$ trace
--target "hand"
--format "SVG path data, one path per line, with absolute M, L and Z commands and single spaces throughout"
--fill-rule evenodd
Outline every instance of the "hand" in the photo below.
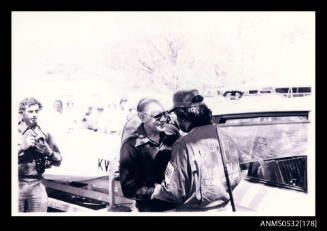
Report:
M 161 189 L 161 185 L 156 183 L 155 186 L 154 190 L 151 196 L 151 200 L 155 199 L 156 195 L 158 195 Z
M 43 143 L 36 143 L 35 146 L 38 152 L 43 154 L 48 155 L 51 153 L 51 149 L 49 147 L 46 143 L 42 144 Z
M 171 151 L 172 149 L 172 147 L 166 145 L 162 145 L 159 150 L 160 151 L 165 151 L 163 150 Z
M 23 150 L 27 150 L 27 149 L 36 145 L 35 136 L 31 135 L 27 135 L 29 136 L 26 136 L 21 146 L 22 151 Z
M 179 135 L 179 129 L 177 125 L 168 123 L 165 123 L 164 126 L 165 131 L 164 129 L 164 131 L 166 135 Z

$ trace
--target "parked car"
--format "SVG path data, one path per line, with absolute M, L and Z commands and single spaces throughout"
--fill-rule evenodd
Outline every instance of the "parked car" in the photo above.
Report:
M 229 139 L 221 142 L 226 146 L 226 155 L 236 151 L 243 159 L 242 165 L 247 171 L 242 181 L 233 192 L 236 211 L 250 211 L 272 215 L 314 215 L 315 205 L 314 194 L 314 155 L 312 147 L 313 142 L 311 118 L 311 114 L 314 104 L 311 97 L 306 97 L 289 99 L 274 95 L 255 97 L 246 97 L 236 101 L 224 101 L 220 99 L 207 99 L 207 105 L 213 110 L 213 119 L 217 126 L 228 134 Z

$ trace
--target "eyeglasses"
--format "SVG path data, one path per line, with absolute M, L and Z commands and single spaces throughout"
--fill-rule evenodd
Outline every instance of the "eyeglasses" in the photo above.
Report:
M 151 115 L 149 116 L 153 118 L 157 121 L 158 121 L 162 119 L 163 116 L 164 118 L 166 121 L 166 122 L 170 122 L 170 118 L 167 112 L 165 111 L 160 113 L 159 113 L 155 115 Z
M 161 113 L 150 115 L 150 117 L 154 118 L 156 120 L 160 120 L 164 115 L 164 114 L 162 111 Z

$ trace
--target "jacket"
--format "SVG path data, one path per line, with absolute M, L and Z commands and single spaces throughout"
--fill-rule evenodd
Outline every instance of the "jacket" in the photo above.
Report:
M 209 207 L 213 204 L 218 205 L 225 205 L 230 199 L 227 188 L 226 179 L 222 162 L 217 133 L 217 125 L 212 124 L 193 128 L 188 134 L 178 139 L 172 148 L 172 157 L 167 166 L 165 173 L 165 177 L 158 192 L 153 198 L 162 200 L 178 204 L 178 209 L 187 210 L 199 209 Z M 219 134 L 220 140 L 224 146 L 226 151 L 225 156 L 225 163 L 227 168 L 232 189 L 234 189 L 240 181 L 241 177 L 240 160 L 240 156 L 237 149 L 228 150 L 228 137 L 222 130 Z
M 170 135 L 168 136 L 163 133 L 160 134 L 160 143 L 156 144 L 149 139 L 146 135 L 142 123 L 135 132 L 127 139 L 122 143 L 120 154 L 120 164 L 119 168 L 121 188 L 124 195 L 128 198 L 136 200 L 136 206 L 141 211 L 162 211 L 174 208 L 175 205 L 164 201 L 152 200 L 150 198 L 153 192 L 155 183 L 160 183 L 164 178 L 164 174 L 167 164 L 171 157 L 171 146 L 173 142 L 179 138 L 179 134 Z

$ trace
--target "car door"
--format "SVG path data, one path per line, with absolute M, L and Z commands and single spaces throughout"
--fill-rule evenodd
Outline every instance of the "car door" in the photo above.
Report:
M 246 170 L 244 179 L 234 191 L 234 200 L 236 205 L 252 211 L 274 213 L 279 210 L 279 214 L 284 212 L 289 215 L 293 213 L 307 213 L 306 209 L 313 206 L 310 200 L 312 193 L 308 193 L 308 143 L 309 139 L 308 130 L 310 123 L 308 111 L 296 111 L 292 112 L 282 112 L 248 113 L 225 115 L 216 115 L 213 120 L 226 135 L 223 142 L 225 146 L 226 154 L 238 152 L 241 162 L 241 167 Z

